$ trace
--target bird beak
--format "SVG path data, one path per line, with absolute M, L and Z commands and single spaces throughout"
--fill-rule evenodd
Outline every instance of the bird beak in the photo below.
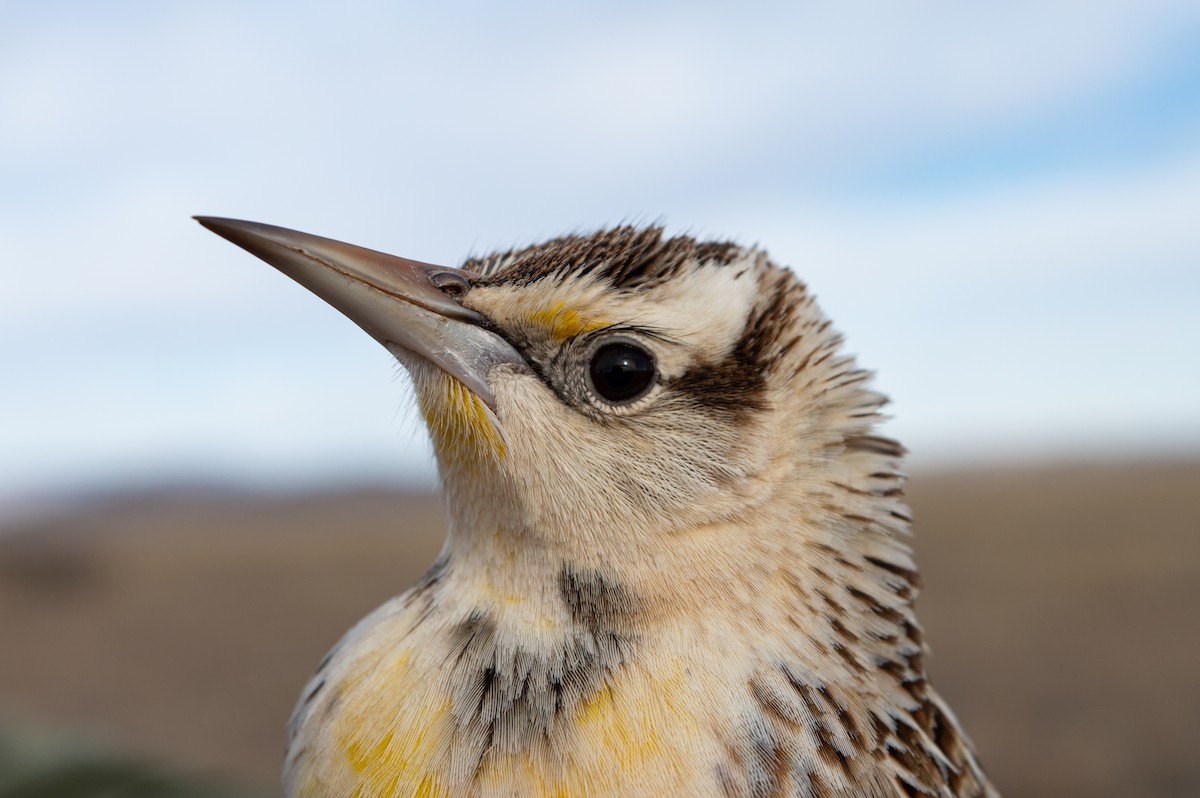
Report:
M 495 412 L 495 401 L 486 378 L 498 364 L 525 364 L 523 358 L 506 340 L 481 326 L 486 318 L 461 304 L 460 299 L 470 290 L 475 273 L 419 262 L 276 226 L 230 219 L 196 216 L 196 220 L 206 228 L 264 260 L 338 309 L 394 354 L 413 353 L 430 361 L 461 382 Z

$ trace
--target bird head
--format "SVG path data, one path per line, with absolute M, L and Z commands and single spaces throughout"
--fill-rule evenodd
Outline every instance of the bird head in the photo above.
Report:
M 840 343 L 800 280 L 757 249 L 664 235 L 661 228 L 623 226 L 468 260 L 460 269 L 421 263 L 282 228 L 199 216 L 204 226 L 262 258 L 331 303 L 386 347 L 410 372 L 421 413 L 428 425 L 452 516 L 452 534 L 473 530 L 616 554 L 655 545 L 665 534 L 724 523 L 778 504 L 820 512 L 833 483 L 851 483 L 867 472 L 893 472 L 899 447 L 869 434 L 884 398 L 865 387 L 868 375 L 838 353 Z M 863 456 L 889 463 L 855 464 Z

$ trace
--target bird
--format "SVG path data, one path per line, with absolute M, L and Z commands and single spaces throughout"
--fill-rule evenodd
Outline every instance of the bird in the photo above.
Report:
M 319 664 L 289 720 L 283 782 L 288 798 L 714 796 L 737 798 L 856 796 L 997 796 L 955 715 L 930 684 L 925 667 L 927 645 L 913 608 L 920 581 L 911 548 L 901 445 L 878 431 L 885 402 L 799 276 L 756 246 L 667 234 L 661 225 L 622 224 L 466 259 L 458 268 L 424 263 L 281 227 L 214 217 L 195 217 L 203 226 L 269 263 L 338 309 L 384 346 L 407 371 L 432 442 L 449 521 L 443 550 L 423 578 L 357 623 Z

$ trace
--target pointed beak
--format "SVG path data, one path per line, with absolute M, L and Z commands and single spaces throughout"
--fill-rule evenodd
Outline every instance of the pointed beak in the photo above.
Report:
M 506 363 L 527 367 L 521 355 L 505 340 L 484 327 L 485 317 L 461 304 L 461 299 L 470 291 L 475 275 L 467 271 L 419 262 L 276 226 L 222 218 L 196 216 L 196 220 L 206 228 L 264 260 L 332 305 L 396 355 L 414 353 L 438 366 L 466 386 L 495 412 L 495 401 L 486 379 L 493 368 Z

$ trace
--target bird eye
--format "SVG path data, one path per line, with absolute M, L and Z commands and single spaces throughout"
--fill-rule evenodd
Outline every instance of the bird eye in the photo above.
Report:
M 651 355 L 639 347 L 626 343 L 609 343 L 598 348 L 592 356 L 589 369 L 592 386 L 598 396 L 612 403 L 626 402 L 642 396 L 652 384 L 655 376 L 655 365 Z

